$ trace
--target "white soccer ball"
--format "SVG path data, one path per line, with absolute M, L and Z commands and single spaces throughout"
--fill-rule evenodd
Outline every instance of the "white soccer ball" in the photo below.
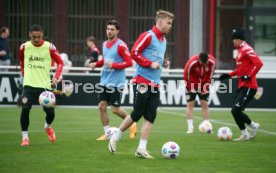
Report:
M 232 138 L 232 132 L 230 128 L 228 127 L 222 127 L 218 129 L 217 136 L 219 140 L 224 141 L 230 141 Z
M 212 125 L 209 121 L 204 120 L 206 121 L 201 122 L 199 126 L 199 131 L 202 133 L 212 133 L 212 128 L 213 130 Z
M 166 142 L 162 147 L 162 150 L 161 151 L 164 158 L 169 159 L 174 159 L 178 157 L 180 153 L 180 148 L 178 144 L 172 141 L 168 141 L 170 142 Z
M 106 133 L 107 138 L 109 141 L 114 132 L 117 128 L 115 127 L 112 127 L 108 128 L 108 129 Z
M 54 94 L 52 92 L 48 91 L 45 91 L 41 93 L 39 97 L 39 104 L 44 107 L 50 108 L 51 107 L 55 107 L 56 103 L 56 99 Z

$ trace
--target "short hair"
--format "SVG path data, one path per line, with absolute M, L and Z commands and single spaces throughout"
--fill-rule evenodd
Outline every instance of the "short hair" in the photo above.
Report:
M 200 61 L 204 64 L 207 63 L 209 57 L 207 53 L 203 52 L 202 51 L 199 55 L 199 57 Z
M 94 36 L 89 36 L 86 40 L 91 42 L 95 42 L 96 40 Z
M 171 18 L 169 19 L 174 19 L 174 14 L 170 12 L 163 10 L 158 10 L 156 13 L 156 22 L 158 19 Z
M 9 27 L 4 27 L 6 26 L 2 27 L 1 26 L 0 33 L 1 34 L 7 32 L 8 28 Z
M 30 28 L 30 32 L 36 31 L 40 31 L 43 32 L 43 29 L 41 25 L 39 24 L 33 24 Z
M 109 20 L 108 22 L 107 20 L 106 26 L 110 25 L 114 25 L 118 31 L 119 29 L 120 31 L 120 23 L 116 20 Z
M 243 29 L 238 27 L 237 27 L 232 30 L 232 34 L 231 37 L 232 35 L 232 40 L 235 39 L 245 40 L 245 34 Z

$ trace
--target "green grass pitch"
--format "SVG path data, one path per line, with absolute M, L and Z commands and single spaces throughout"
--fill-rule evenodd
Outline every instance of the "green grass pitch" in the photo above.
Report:
M 31 111 L 30 119 L 29 134 L 31 145 L 27 147 L 21 147 L 21 134 L 19 121 L 21 108 L 0 108 L 0 173 L 113 173 L 181 173 L 185 172 L 190 173 L 194 172 L 215 173 L 249 173 L 247 172 L 274 173 L 276 170 L 276 116 L 275 112 L 257 112 L 247 111 L 251 118 L 261 124 L 261 128 L 257 135 L 256 139 L 246 142 L 236 142 L 232 141 L 226 142 L 219 141 L 216 137 L 216 132 L 219 127 L 226 126 L 230 127 L 233 132 L 233 138 L 238 137 L 240 133 L 229 111 L 215 111 L 211 109 L 210 113 L 214 130 L 214 134 L 200 134 L 196 128 L 195 134 L 190 135 L 186 134 L 186 119 L 184 116 L 184 109 L 159 109 L 158 116 L 154 125 L 153 130 L 148 142 L 148 149 L 155 158 L 151 161 L 134 157 L 134 153 L 138 145 L 142 118 L 138 124 L 139 130 L 138 135 L 134 140 L 130 140 L 128 136 L 128 130 L 124 135 L 118 145 L 118 150 L 113 156 L 108 152 L 107 145 L 108 141 L 96 141 L 95 139 L 104 133 L 101 125 L 97 109 L 56 108 L 56 118 L 54 122 L 53 127 L 56 132 L 57 141 L 54 143 L 50 143 L 45 133 L 43 128 L 45 116 L 41 108 L 35 106 Z M 179 158 L 172 160 L 163 159 L 161 155 L 161 146 L 168 141 L 174 141 L 178 143 L 181 149 Z M 121 121 L 118 117 L 109 112 L 110 122 L 110 126 L 118 126 Z M 197 127 L 201 120 L 201 111 L 196 111 L 195 123 L 193 124 Z

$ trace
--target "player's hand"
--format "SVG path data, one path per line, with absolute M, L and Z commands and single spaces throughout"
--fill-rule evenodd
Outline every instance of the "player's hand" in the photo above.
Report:
M 105 65 L 106 67 L 111 69 L 112 67 L 112 62 L 106 62 Z
M 91 61 L 90 57 L 89 59 L 86 60 L 84 65 L 85 67 L 89 67 L 89 65 Z
M 170 66 L 170 62 L 169 58 L 165 58 L 167 59 L 164 59 L 163 67 L 166 68 L 168 68 Z
M 56 88 L 58 83 L 58 79 L 54 77 L 53 77 L 51 81 L 51 86 L 52 88 Z
M 248 75 L 243 75 L 245 76 L 241 76 L 240 79 L 244 81 L 246 81 L 250 80 L 251 77 Z
M 89 65 L 88 63 L 88 67 L 90 67 L 93 71 L 96 67 L 96 63 L 90 63 Z
M 149 66 L 153 69 L 157 69 L 160 68 L 160 64 L 157 62 L 152 62 L 151 66 Z
M 220 75 L 219 79 L 220 81 L 230 78 L 229 74 L 225 73 L 224 73 Z

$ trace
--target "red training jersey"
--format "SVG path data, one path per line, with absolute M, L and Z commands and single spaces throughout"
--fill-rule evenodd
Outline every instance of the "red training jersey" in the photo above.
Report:
M 192 90 L 199 91 L 200 88 L 201 93 L 208 93 L 209 91 L 209 86 L 211 83 L 211 79 L 213 75 L 215 67 L 216 60 L 215 59 L 212 55 L 209 54 L 208 57 L 209 57 L 207 63 L 203 65 L 199 63 L 199 55 L 195 55 L 189 59 L 184 68 L 183 76 L 185 81 L 186 81 L 186 87 L 188 91 L 194 91 Z
M 244 41 L 237 49 L 238 49 L 238 54 L 236 58 L 236 69 L 230 73 L 229 72 L 230 77 L 237 76 L 238 78 L 238 88 L 245 87 L 256 89 L 258 88 L 258 84 L 256 79 L 256 75 L 263 65 L 263 63 L 260 58 L 256 53 L 253 48 Z M 240 76 L 246 76 L 244 75 L 249 75 L 250 77 L 250 79 L 246 81 L 241 80 Z

